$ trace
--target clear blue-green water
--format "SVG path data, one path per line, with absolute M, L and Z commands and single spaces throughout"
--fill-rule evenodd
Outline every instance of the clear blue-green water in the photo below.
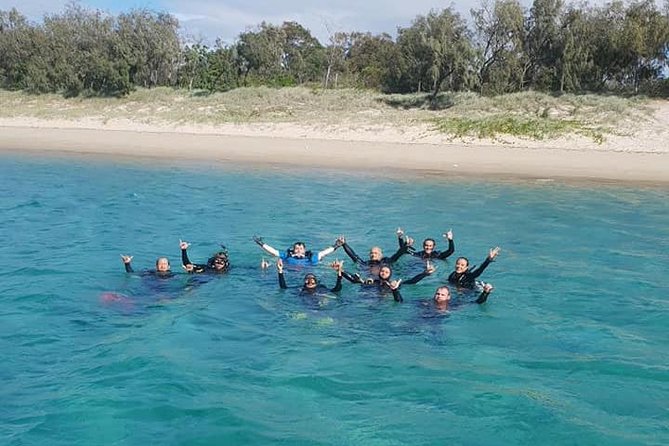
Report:
M 526 181 L 513 183 L 377 177 L 337 172 L 139 164 L 1 155 L 0 160 L 0 445 L 284 444 L 288 445 L 567 444 L 590 445 L 669 444 L 669 189 L 595 186 Z M 482 277 L 497 287 L 486 305 L 462 305 L 444 317 L 428 317 L 421 300 L 428 299 L 451 270 L 453 261 L 439 263 L 437 274 L 412 287 L 403 287 L 404 304 L 363 294 L 346 282 L 340 298 L 307 302 L 291 290 L 279 291 L 274 271 L 263 272 L 257 266 L 263 254 L 250 238 L 257 233 L 280 250 L 301 238 L 313 249 L 324 248 L 342 233 L 361 254 L 377 243 L 388 253 L 396 248 L 394 231 L 399 225 L 419 240 L 453 229 L 458 254 L 480 263 L 491 246 L 500 245 L 503 253 Z M 197 284 L 184 275 L 158 285 L 125 274 L 118 254 L 133 254 L 136 269 L 150 268 L 156 256 L 167 255 L 179 271 L 179 238 L 192 242 L 191 259 L 202 262 L 223 242 L 228 246 L 234 267 L 228 275 Z M 406 257 L 397 265 L 397 276 L 408 277 L 421 268 Z M 332 270 L 316 268 L 326 284 L 334 283 Z M 121 303 L 101 299 L 109 291 L 126 296 Z M 297 285 L 303 272 L 288 271 L 288 281 Z

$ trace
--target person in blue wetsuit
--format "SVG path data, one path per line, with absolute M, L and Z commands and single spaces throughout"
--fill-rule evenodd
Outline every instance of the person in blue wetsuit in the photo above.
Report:
M 378 288 L 382 295 L 391 292 L 395 301 L 400 302 L 404 301 L 399 290 L 402 284 L 408 285 L 415 284 L 433 273 L 436 269 L 428 262 L 425 270 L 419 274 L 403 282 L 402 279 L 392 280 L 392 269 L 387 265 L 380 266 L 378 278 L 373 277 L 364 279 L 358 274 L 352 274 L 345 272 L 341 272 L 344 278 L 353 283 L 361 284 L 363 286 L 370 286 Z
M 206 264 L 196 264 L 191 262 L 188 256 L 187 251 L 190 245 L 188 242 L 182 241 L 180 239 L 180 244 L 182 264 L 183 268 L 189 273 L 224 273 L 228 271 L 230 267 L 230 264 L 227 249 L 221 245 L 223 250 L 216 253 L 208 259 Z
M 453 232 L 450 230 L 442 235 L 448 240 L 448 248 L 444 251 L 440 251 L 436 250 L 436 241 L 431 238 L 426 238 L 423 242 L 423 251 L 415 251 L 413 244 L 414 241 L 411 237 L 405 236 L 404 231 L 400 228 L 398 228 L 397 233 L 400 248 L 404 247 L 408 247 L 408 254 L 414 257 L 420 258 L 424 260 L 432 260 L 436 259 L 445 260 L 454 253 L 455 249 L 453 238 Z
M 303 266 L 310 265 L 315 265 L 326 256 L 332 253 L 342 245 L 338 240 L 332 246 L 328 247 L 321 251 L 313 254 L 312 251 L 307 251 L 305 243 L 300 241 L 296 242 L 284 252 L 280 252 L 271 246 L 265 243 L 262 237 L 254 236 L 253 239 L 263 250 L 269 254 L 282 260 L 287 265 L 299 265 Z M 264 260 L 261 265 L 265 267 L 269 265 Z
M 303 285 L 300 290 L 300 295 L 315 295 L 315 294 L 332 292 L 336 293 L 342 290 L 342 284 L 343 264 L 340 262 L 334 262 L 332 266 L 337 272 L 337 278 L 335 286 L 333 288 L 329 288 L 319 283 L 318 279 L 314 274 L 309 273 L 304 276 Z M 282 259 L 278 259 L 276 264 L 280 289 L 287 289 L 288 287 L 286 283 L 283 269 L 284 265 Z
M 480 276 L 489 265 L 496 258 L 500 251 L 499 246 L 491 249 L 488 256 L 482 264 L 470 271 L 470 268 L 468 259 L 464 257 L 460 257 L 456 260 L 455 269 L 448 277 L 448 282 L 460 288 L 464 288 L 473 289 L 476 285 L 476 278 Z

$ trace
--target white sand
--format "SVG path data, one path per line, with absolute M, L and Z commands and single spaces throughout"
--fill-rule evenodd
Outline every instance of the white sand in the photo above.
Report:
M 475 140 L 450 140 L 442 134 L 415 127 L 399 129 L 387 127 L 337 126 L 310 127 L 293 124 L 255 124 L 212 126 L 179 126 L 138 124 L 126 121 L 103 121 L 92 119 L 73 121 L 30 118 L 0 118 L 0 151 L 69 153 L 107 156 L 157 158 L 168 160 L 185 160 L 324 167 L 354 170 L 383 171 L 392 170 L 421 175 L 429 172 L 460 175 L 626 181 L 669 184 L 669 104 L 658 102 L 654 118 L 635 131 L 633 135 L 609 137 L 601 146 L 585 138 L 574 137 L 545 141 L 533 141 L 508 138 L 503 141 Z

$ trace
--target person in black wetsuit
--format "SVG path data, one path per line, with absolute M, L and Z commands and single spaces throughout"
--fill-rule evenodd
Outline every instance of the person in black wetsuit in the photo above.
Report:
M 425 271 L 403 282 L 402 279 L 392 280 L 392 269 L 387 265 L 380 266 L 378 278 L 369 278 L 365 279 L 361 278 L 359 274 L 354 274 L 352 275 L 346 272 L 341 272 L 344 278 L 353 283 L 357 283 L 366 286 L 376 286 L 383 295 L 388 292 L 392 292 L 394 300 L 401 303 L 403 300 L 399 289 L 402 284 L 410 285 L 415 284 L 433 273 L 436 269 L 428 262 Z
M 227 251 L 222 245 L 224 251 L 219 251 L 209 258 L 206 264 L 193 264 L 188 257 L 187 250 L 190 245 L 188 242 L 182 241 L 180 239 L 180 244 L 182 264 L 183 268 L 189 273 L 224 273 L 228 271 L 230 267 L 229 259 Z
M 435 250 L 436 242 L 433 238 L 428 238 L 423 241 L 423 251 L 416 251 L 413 247 L 413 239 L 410 237 L 405 237 L 404 231 L 400 228 L 398 228 L 397 233 L 398 237 L 398 241 L 400 248 L 404 247 L 408 247 L 407 253 L 415 257 L 418 257 L 424 260 L 430 260 L 437 259 L 444 260 L 453 254 L 455 249 L 453 238 L 453 232 L 450 230 L 442 235 L 448 240 L 448 249 L 445 251 L 441 251 Z
M 355 253 L 355 252 L 347 243 L 345 237 L 341 236 L 336 240 L 344 249 L 347 255 L 357 264 L 378 268 L 383 265 L 389 265 L 395 262 L 404 254 L 408 252 L 408 246 L 402 246 L 390 257 L 384 257 L 381 248 L 377 246 L 373 246 L 370 250 L 369 255 L 369 260 L 365 260 Z
M 467 288 L 471 289 L 475 287 L 476 284 L 475 279 L 480 276 L 492 261 L 496 258 L 500 251 L 499 246 L 491 249 L 488 256 L 482 264 L 476 268 L 470 271 L 468 258 L 460 257 L 456 260 L 455 269 L 448 277 L 448 282 L 461 288 Z
M 160 278 L 167 278 L 172 277 L 175 275 L 171 272 L 169 260 L 165 257 L 161 257 L 156 260 L 155 270 L 146 270 L 141 272 L 141 276 L 154 276 Z M 136 273 L 132 267 L 131 262 L 134 256 L 121 255 L 122 260 L 124 264 L 126 272 L 129 273 Z
M 437 288 L 433 297 L 433 301 L 435 308 L 439 311 L 447 311 L 451 300 L 451 296 L 450 289 L 446 286 L 442 286 Z M 474 302 L 477 304 L 482 304 L 486 302 L 489 295 L 493 291 L 493 286 L 490 284 L 484 284 L 482 291 Z
M 334 262 L 332 265 L 337 272 L 337 278 L 335 286 L 331 289 L 319 283 L 318 279 L 314 274 L 309 273 L 304 276 L 304 280 L 302 288 L 300 290 L 300 295 L 314 295 L 318 293 L 339 292 L 342 288 L 342 284 L 343 262 Z M 287 289 L 288 287 L 285 280 L 283 269 L 283 263 L 282 259 L 278 259 L 276 264 L 278 273 L 279 285 L 281 289 Z

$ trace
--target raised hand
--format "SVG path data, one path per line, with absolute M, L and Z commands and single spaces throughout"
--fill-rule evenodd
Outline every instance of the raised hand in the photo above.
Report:
M 330 265 L 338 274 L 340 276 L 343 270 L 343 266 L 344 262 L 340 260 L 335 260 Z
M 192 273 L 194 269 L 194 268 L 193 264 L 188 264 L 186 265 L 182 265 L 182 266 L 187 273 Z
M 124 264 L 128 264 L 132 261 L 133 257 L 134 256 L 129 256 L 121 254 L 121 257 Z
M 340 247 L 344 245 L 346 242 L 346 240 L 344 236 L 342 235 L 336 238 L 334 245 L 335 249 Z
M 266 269 L 269 268 L 270 264 L 271 263 L 264 258 L 262 258 L 260 265 L 260 266 L 262 269 Z
M 190 245 L 189 243 L 185 241 L 179 240 L 179 245 L 181 250 L 186 250 L 188 249 Z
M 492 292 L 492 291 L 494 288 L 492 284 L 486 283 L 483 287 L 483 292 L 488 293 Z
M 282 259 L 279 258 L 276 263 L 277 270 L 279 274 L 282 274 L 283 272 L 283 263 Z
M 488 257 L 490 260 L 494 260 L 500 252 L 502 250 L 498 247 L 495 247 L 490 250 Z
M 401 284 L 402 280 L 403 279 L 399 279 L 397 280 L 393 280 L 389 282 L 387 282 L 391 290 L 395 290 L 399 288 Z
M 444 237 L 448 240 L 453 240 L 453 234 L 452 229 L 450 229 L 445 233 L 443 234 L 443 238 Z
M 253 241 L 259 245 L 262 246 L 264 243 L 263 238 L 261 236 L 255 235 L 253 237 Z
M 398 227 L 396 231 L 398 238 L 402 238 L 404 235 L 404 230 L 400 227 Z
M 429 260 L 426 262 L 426 266 L 425 273 L 429 275 L 433 274 L 436 270 L 436 268 Z

